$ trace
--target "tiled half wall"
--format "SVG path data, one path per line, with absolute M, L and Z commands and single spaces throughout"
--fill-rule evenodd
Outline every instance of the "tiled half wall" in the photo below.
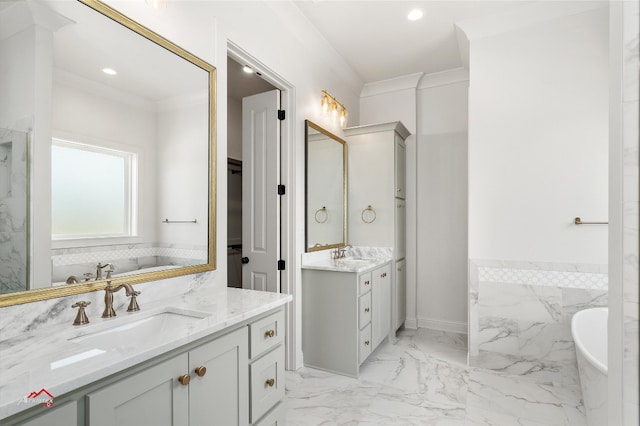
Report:
M 472 260 L 470 264 L 469 313 L 469 365 L 545 381 L 572 384 L 579 384 L 574 344 L 571 334 L 571 316 L 580 310 L 600 306 L 607 306 L 607 290 L 608 278 L 606 265 L 573 265 L 569 264 Z

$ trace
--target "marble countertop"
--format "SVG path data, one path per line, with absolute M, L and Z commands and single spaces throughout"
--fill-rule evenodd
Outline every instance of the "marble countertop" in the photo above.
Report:
M 80 326 L 67 325 L 45 328 L 0 342 L 0 420 L 33 407 L 34 403 L 24 403 L 25 397 L 31 393 L 45 389 L 55 397 L 69 392 L 162 354 L 190 343 L 278 307 L 285 305 L 293 298 L 289 295 L 231 288 L 216 291 L 203 288 L 178 297 L 144 305 L 141 311 L 133 313 L 119 312 L 117 317 L 112 319 L 90 318 L 91 324 Z M 148 317 L 153 313 L 162 312 L 168 308 L 176 312 L 197 312 L 205 317 L 169 335 L 160 334 L 162 338 L 147 338 L 143 336 L 130 347 L 120 346 L 116 348 L 100 347 L 71 339 L 112 326 L 123 325 Z
M 331 271 L 340 272 L 351 272 L 356 273 L 367 272 L 387 263 L 392 259 L 388 258 L 372 258 L 366 259 L 350 257 L 334 260 L 327 258 L 321 258 L 318 257 L 306 260 L 304 258 L 301 266 L 303 269 L 310 269 Z

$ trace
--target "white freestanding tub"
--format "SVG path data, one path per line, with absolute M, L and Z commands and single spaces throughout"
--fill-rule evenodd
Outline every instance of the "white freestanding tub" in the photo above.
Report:
M 600 426 L 607 425 L 607 373 L 608 369 L 607 358 L 607 330 L 608 308 L 593 308 L 577 312 L 572 318 L 571 325 L 572 334 L 575 344 L 578 367 L 588 426 Z

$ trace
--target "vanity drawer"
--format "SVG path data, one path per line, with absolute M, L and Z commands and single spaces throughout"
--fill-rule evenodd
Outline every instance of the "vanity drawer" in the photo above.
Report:
M 285 391 L 284 368 L 284 346 L 280 345 L 278 348 L 267 354 L 250 365 L 250 419 L 251 423 L 255 423 L 259 419 L 280 401 L 284 398 Z
M 250 358 L 254 358 L 280 343 L 283 342 L 284 332 L 285 334 L 284 315 L 284 311 L 280 310 L 280 311 L 253 323 L 249 324 L 250 342 Z
M 359 299 L 359 329 L 361 329 L 371 322 L 371 306 L 372 302 L 371 291 L 366 294 L 362 295 Z
M 372 283 L 371 276 L 371 272 L 370 272 L 359 275 L 358 279 L 359 283 L 359 294 L 363 294 L 370 290 L 371 288 L 371 281 Z
M 362 364 L 367 357 L 371 354 L 372 350 L 372 344 L 371 340 L 372 338 L 371 327 L 371 323 L 362 330 L 360 330 L 359 337 L 359 363 Z

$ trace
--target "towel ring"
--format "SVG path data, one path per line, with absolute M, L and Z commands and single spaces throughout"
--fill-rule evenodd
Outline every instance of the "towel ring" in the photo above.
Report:
M 375 211 L 370 204 L 369 206 L 368 204 L 367 208 L 362 211 L 361 216 L 362 221 L 367 224 L 373 223 L 376 220 L 377 216 Z M 366 219 L 368 218 L 369 220 Z
M 325 206 L 321 207 L 323 208 L 317 210 L 315 213 L 315 221 L 318 223 L 323 224 L 321 223 L 326 223 L 328 219 L 328 212 Z M 321 218 L 325 217 L 324 218 L 324 219 Z

